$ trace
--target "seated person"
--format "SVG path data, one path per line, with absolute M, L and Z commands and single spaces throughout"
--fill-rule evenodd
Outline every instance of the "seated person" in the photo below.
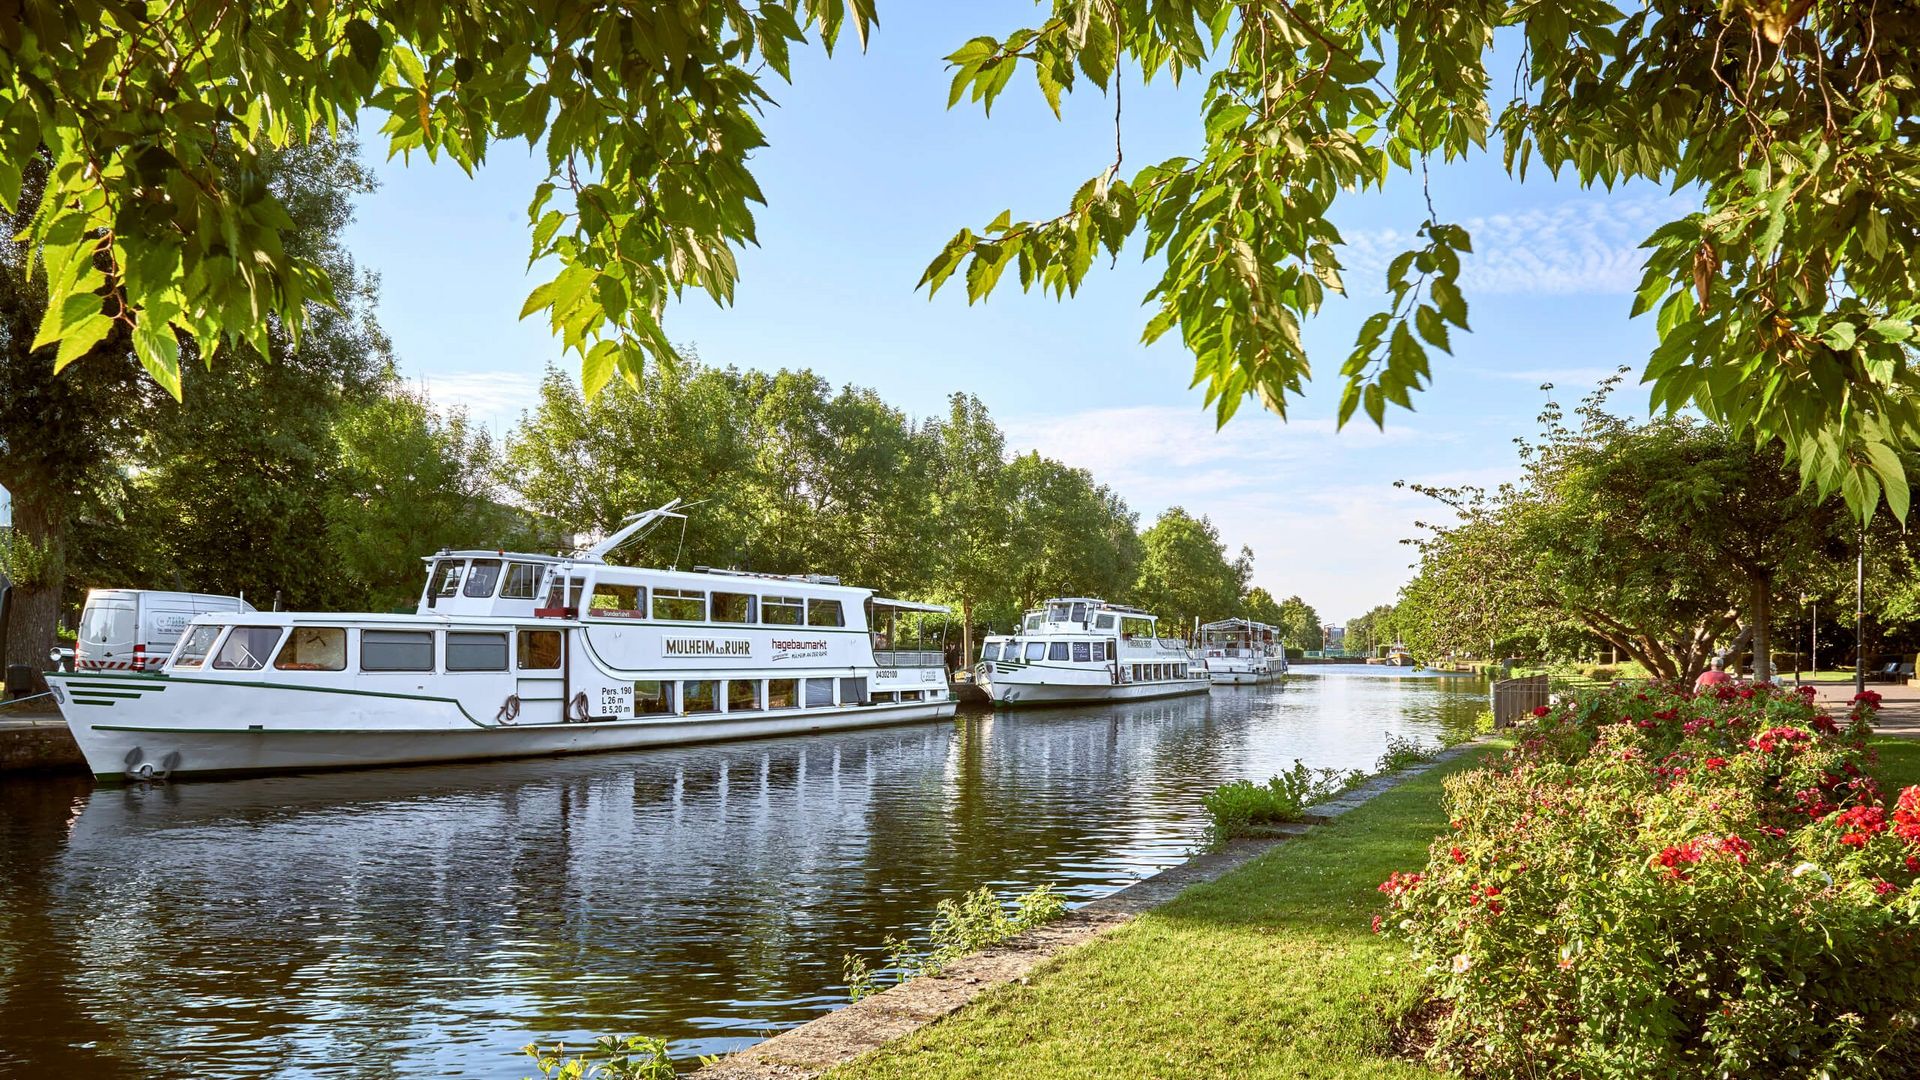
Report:
M 1724 670 L 1726 662 L 1725 657 L 1717 656 L 1711 660 L 1709 668 L 1698 676 L 1694 688 L 1696 692 L 1708 687 L 1731 683 L 1733 679 L 1731 675 Z

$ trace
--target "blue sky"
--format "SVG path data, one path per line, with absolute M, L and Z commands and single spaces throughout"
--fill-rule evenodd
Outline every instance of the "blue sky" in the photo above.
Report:
M 725 310 L 696 297 L 668 311 L 667 331 L 711 363 L 749 368 L 811 368 L 833 382 L 870 386 L 915 417 L 938 413 L 952 390 L 977 393 L 1008 432 L 1012 450 L 1036 449 L 1088 470 L 1120 492 L 1147 522 L 1171 504 L 1210 516 L 1230 544 L 1254 548 L 1256 583 L 1281 596 L 1300 594 L 1336 623 L 1390 599 L 1409 574 L 1410 550 L 1399 542 L 1438 508 L 1392 482 L 1496 482 L 1515 474 L 1514 436 L 1530 433 L 1546 380 L 1568 401 L 1619 364 L 1638 364 L 1654 343 L 1651 321 L 1626 318 L 1641 262 L 1636 245 L 1677 206 L 1657 187 L 1586 191 L 1538 172 L 1523 185 L 1506 178 L 1494 156 L 1435 170 L 1432 195 L 1441 217 L 1468 226 L 1476 248 L 1462 272 L 1474 333 L 1458 336 L 1413 413 L 1391 412 L 1384 435 L 1360 425 L 1335 433 L 1336 370 L 1383 287 L 1383 268 L 1425 217 L 1417 183 L 1397 176 L 1389 192 L 1350 196 L 1337 209 L 1352 300 L 1334 300 L 1304 335 L 1320 377 L 1284 423 L 1250 405 L 1219 434 L 1191 381 L 1192 361 L 1172 335 L 1150 349 L 1138 343 L 1156 266 L 1140 262 L 1138 242 L 1067 302 L 1020 294 L 1011 277 L 987 303 L 970 307 L 957 286 L 931 302 L 913 287 L 928 260 L 953 232 L 1011 208 L 1016 219 L 1056 214 L 1076 187 L 1113 158 L 1112 104 L 1089 86 L 1069 98 L 1056 122 L 1029 80 L 1017 80 L 988 119 L 965 104 L 948 112 L 943 56 L 972 36 L 1028 25 L 1038 10 L 1031 3 L 986 0 L 964 5 L 880 4 L 881 25 L 867 50 L 797 56 L 793 86 L 779 86 L 754 171 L 770 202 L 758 215 L 760 246 L 743 252 L 736 304 Z M 511 427 L 549 362 L 574 370 L 540 320 L 515 320 L 528 290 L 526 204 L 542 164 L 519 147 L 500 147 L 476 177 L 422 160 L 379 165 L 382 190 L 362 200 L 348 240 L 360 260 L 383 276 L 381 315 L 403 365 L 444 405 L 461 405 L 499 432 Z M 1124 93 L 1125 170 L 1199 148 L 1199 86 L 1142 85 L 1130 73 Z M 1645 391 L 1629 386 L 1616 403 L 1644 411 Z

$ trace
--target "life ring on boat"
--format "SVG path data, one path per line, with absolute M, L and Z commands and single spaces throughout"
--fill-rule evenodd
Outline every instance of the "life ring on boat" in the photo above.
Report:
M 588 696 L 585 691 L 579 691 L 571 701 L 571 714 L 570 719 L 580 722 L 586 722 L 590 720 Z
M 503 726 L 511 726 L 516 723 L 521 707 L 521 702 L 517 695 L 509 694 L 496 714 L 496 723 Z

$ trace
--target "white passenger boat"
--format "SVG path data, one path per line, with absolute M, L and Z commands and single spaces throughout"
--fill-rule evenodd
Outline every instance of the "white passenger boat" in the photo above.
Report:
M 1279 682 L 1288 668 L 1280 628 L 1244 618 L 1234 618 L 1205 624 L 1201 627 L 1200 662 L 1214 685 L 1258 685 Z
M 941 719 L 956 713 L 941 648 L 896 648 L 944 607 L 882 598 L 829 577 L 631 568 L 606 561 L 615 548 L 674 513 L 676 502 L 636 518 L 609 538 L 573 558 L 490 551 L 444 551 L 427 559 L 428 582 L 414 614 L 225 613 L 196 617 L 158 674 L 49 673 L 53 693 L 93 772 L 103 778 L 285 771 L 573 753 Z
M 1205 692 L 1209 681 L 1182 641 L 1157 637 L 1157 617 L 1139 609 L 1109 603 L 1095 598 L 1054 598 L 1024 617 L 1018 634 L 990 635 L 983 645 L 975 681 L 998 705 L 1033 705 L 1149 699 Z

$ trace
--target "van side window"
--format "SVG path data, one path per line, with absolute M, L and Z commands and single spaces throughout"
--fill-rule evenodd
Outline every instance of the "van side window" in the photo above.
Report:
M 505 582 L 500 594 L 502 599 L 515 599 L 530 600 L 535 598 L 541 571 L 541 567 L 537 564 L 515 562 L 508 565 Z
M 281 635 L 280 627 L 263 627 L 235 626 L 210 665 L 217 670 L 257 670 L 264 667 Z
M 845 625 L 842 603 L 838 600 L 808 599 L 807 604 L 808 625 L 822 627 L 840 627 Z
M 300 626 L 293 629 L 274 663 L 275 669 L 291 671 L 343 671 L 346 666 L 346 629 L 339 627 L 310 627 Z
M 496 559 L 476 559 L 471 563 L 463 591 L 465 596 L 472 598 L 491 598 L 499 581 L 503 563 Z
M 432 633 L 427 631 L 392 631 L 367 629 L 360 632 L 360 670 L 370 672 L 431 672 L 434 666 Z

